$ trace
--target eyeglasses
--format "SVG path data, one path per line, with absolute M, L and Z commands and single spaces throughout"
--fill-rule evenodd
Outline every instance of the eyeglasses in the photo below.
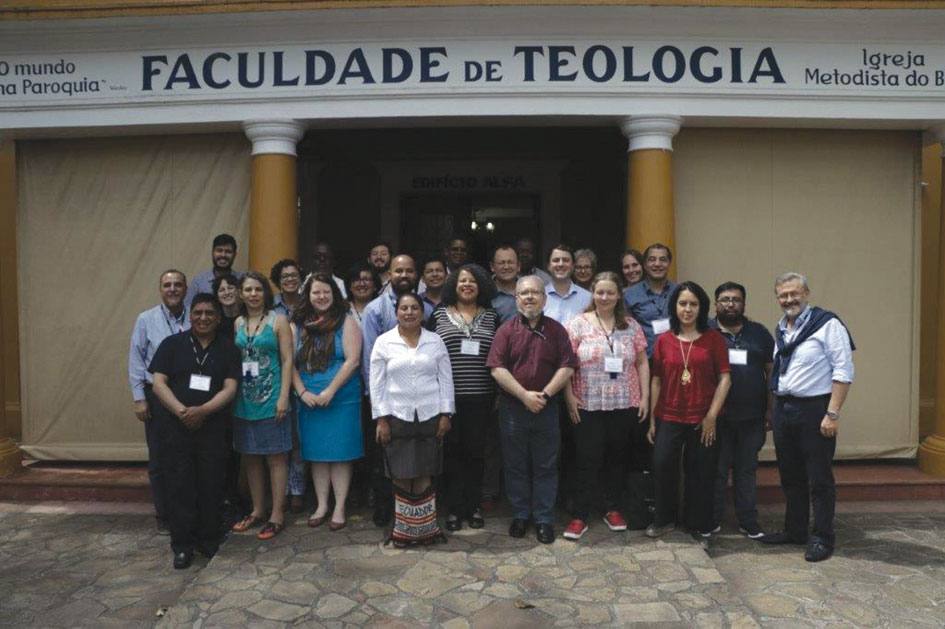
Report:
M 299 273 L 285 273 L 287 274 L 282 274 L 280 277 L 281 280 L 286 280 L 293 279 L 297 280 L 301 277 Z
M 543 294 L 543 291 L 533 290 L 525 290 L 517 292 L 517 295 L 521 297 L 532 296 L 539 296 Z
M 351 282 L 352 284 L 357 283 L 362 283 L 366 282 L 368 283 L 372 282 L 372 278 L 368 278 L 360 277 L 355 279 Z
M 743 298 L 737 297 L 723 297 L 716 300 L 721 304 L 740 304 L 744 302 Z
M 589 265 L 578 265 L 574 267 L 576 271 L 592 271 L 593 267 Z

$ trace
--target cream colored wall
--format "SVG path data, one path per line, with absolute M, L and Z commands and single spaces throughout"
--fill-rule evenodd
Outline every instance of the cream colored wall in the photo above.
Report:
M 789 130 L 684 129 L 675 141 L 675 172 L 678 278 L 698 281 L 710 294 L 720 282 L 733 279 L 748 287 L 747 313 L 771 329 L 779 314 L 772 290 L 773 279 L 780 273 L 793 270 L 805 274 L 811 283 L 811 302 L 837 312 L 849 326 L 859 349 L 855 353 L 856 379 L 844 411 L 838 446 L 838 458 L 914 456 L 918 440 L 917 247 L 919 136 L 913 133 Z
M 240 244 L 235 268 L 245 269 L 248 231 L 250 146 L 242 134 L 22 142 L 17 144 L 20 356 L 23 385 L 23 451 L 34 458 L 94 460 L 147 460 L 143 427 L 134 416 L 127 372 L 129 339 L 137 314 L 160 303 L 158 284 L 161 271 L 174 266 L 191 277 L 211 266 L 211 240 L 215 233 L 230 232 Z

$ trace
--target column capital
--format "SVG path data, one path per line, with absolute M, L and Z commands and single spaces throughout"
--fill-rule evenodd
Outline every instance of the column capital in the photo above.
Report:
M 243 122 L 242 126 L 247 137 L 252 143 L 252 155 L 273 154 L 280 154 L 296 156 L 296 144 L 304 136 L 305 126 L 299 121 L 289 119 L 287 120 L 251 120 Z
M 621 131 L 629 140 L 629 152 L 641 150 L 654 149 L 673 151 L 672 139 L 680 129 L 683 121 L 682 116 L 670 115 L 641 115 L 624 118 L 620 123 Z

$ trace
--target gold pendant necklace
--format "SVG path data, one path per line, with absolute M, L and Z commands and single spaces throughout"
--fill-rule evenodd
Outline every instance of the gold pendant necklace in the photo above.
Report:
M 690 355 L 695 341 L 689 341 L 689 347 L 687 352 L 683 353 L 682 340 L 677 337 L 678 343 L 679 341 L 680 352 L 683 359 L 684 368 L 680 379 L 683 386 L 688 385 L 691 381 L 692 378 L 691 373 L 688 368 Z

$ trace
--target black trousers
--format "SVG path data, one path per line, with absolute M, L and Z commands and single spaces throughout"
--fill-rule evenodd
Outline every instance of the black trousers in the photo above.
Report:
M 482 483 L 484 470 L 486 431 L 492 410 L 494 396 L 487 396 L 456 396 L 456 412 L 452 419 L 452 427 L 445 437 L 444 450 L 444 484 L 446 503 L 449 514 L 468 518 L 479 506 L 482 495 Z
M 811 501 L 813 505 L 814 519 L 812 539 L 830 546 L 835 544 L 834 518 L 836 499 L 835 483 L 831 467 L 836 445 L 836 437 L 827 438 L 820 433 L 820 426 L 827 409 L 830 395 L 809 398 L 777 397 L 773 417 L 773 433 L 782 487 L 786 500 L 784 531 L 796 539 L 807 539 Z
M 576 454 L 576 481 L 573 516 L 586 521 L 590 514 L 597 492 L 602 469 L 604 488 L 605 511 L 620 510 L 626 481 L 630 422 L 636 419 L 637 409 L 621 409 L 609 411 L 593 411 L 579 410 L 581 422 L 573 426 Z
M 675 521 L 678 508 L 679 460 L 683 457 L 685 505 L 684 512 L 684 522 L 689 531 L 708 532 L 713 528 L 714 491 L 718 460 L 717 441 L 707 447 L 701 443 L 702 431 L 698 424 L 686 424 L 662 420 L 657 427 L 653 459 L 653 468 L 656 504 L 655 524 L 661 526 Z
M 200 428 L 193 431 L 189 430 L 174 416 L 163 408 L 152 416 L 160 445 L 159 450 L 167 491 L 167 521 L 171 536 L 171 548 L 176 553 L 197 550 L 210 554 L 217 550 L 220 538 L 221 512 L 226 474 L 225 421 L 220 415 L 208 417 Z
M 163 408 L 154 394 L 150 385 L 146 385 L 145 390 L 146 401 L 152 418 L 144 423 L 146 440 L 149 454 L 148 467 L 148 475 L 157 520 L 166 521 L 167 517 L 166 511 L 167 494 L 164 476 L 159 457 L 159 445 L 155 428 L 154 416 L 156 412 L 160 412 Z

